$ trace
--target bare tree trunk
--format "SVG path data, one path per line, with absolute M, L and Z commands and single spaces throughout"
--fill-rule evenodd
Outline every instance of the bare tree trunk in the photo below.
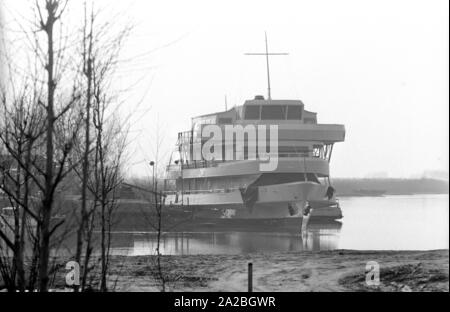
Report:
M 20 241 L 20 245 L 22 260 L 21 258 L 22 264 L 22 272 L 18 272 L 19 276 L 19 288 L 23 287 L 23 291 L 27 288 L 25 274 L 25 269 L 23 266 L 23 259 L 25 251 L 25 240 L 27 221 L 28 216 L 26 209 L 23 209 L 22 220 L 22 224 Z M 27 169 L 25 170 L 24 187 L 24 197 L 23 201 L 26 207 L 29 207 L 29 199 L 30 185 L 29 181 L 30 177 L 29 173 L 31 158 L 31 153 L 33 142 L 32 138 L 30 137 L 27 147 L 26 158 L 25 162 Z M 21 286 L 20 280 L 22 280 L 24 286 Z
M 107 291 L 106 278 L 106 273 L 107 269 L 106 264 L 106 247 L 105 243 L 106 235 L 105 211 L 107 198 L 106 190 L 105 189 L 106 185 L 105 168 L 103 150 L 103 138 L 102 134 L 103 128 L 103 123 L 99 121 L 98 130 L 98 144 L 97 142 L 99 153 L 100 162 L 101 188 L 101 280 L 100 291 Z
M 14 281 L 17 278 L 19 284 L 20 277 L 18 276 L 18 272 L 22 270 L 23 265 L 20 247 L 20 226 L 21 214 L 19 205 L 14 204 L 14 259 L 13 272 L 12 272 Z M 16 172 L 16 198 L 21 198 L 21 171 L 19 166 Z M 17 145 L 18 157 L 22 157 L 22 143 L 20 140 Z
M 47 91 L 48 95 L 46 108 L 47 112 L 46 145 L 46 158 L 45 181 L 45 187 L 44 198 L 42 202 L 41 217 L 41 238 L 39 260 L 39 288 L 42 293 L 48 290 L 48 269 L 50 245 L 50 223 L 53 200 L 53 175 L 54 151 L 53 138 L 55 114 L 54 113 L 54 97 L 55 85 L 53 76 L 54 72 L 54 58 L 53 35 L 53 29 L 56 18 L 56 10 L 58 6 L 58 1 L 48 0 L 46 6 L 48 16 L 45 26 L 45 31 L 47 36 L 48 44 L 47 52 L 48 54 L 48 62 L 46 66 L 47 74 Z
M 89 264 L 91 257 L 93 249 L 92 244 L 92 236 L 94 228 L 96 203 L 94 206 L 91 211 L 88 212 L 87 217 L 87 222 L 86 242 L 86 246 L 84 258 L 84 268 L 82 276 L 81 286 L 81 290 L 84 291 L 85 290 L 87 286 L 88 276 L 91 269 L 89 266 Z
M 90 121 L 92 89 L 92 41 L 93 33 L 92 16 L 91 19 L 88 46 L 86 50 L 86 29 L 88 26 L 87 20 L 85 15 L 84 35 L 83 42 L 84 49 L 83 56 L 83 61 L 84 65 L 83 72 L 87 80 L 86 103 L 85 137 L 85 145 L 83 161 L 82 174 L 81 205 L 81 223 L 78 230 L 77 237 L 76 261 L 80 263 L 83 241 L 83 233 L 86 229 L 86 225 L 88 221 L 87 202 L 87 194 L 89 166 L 90 142 L 90 127 L 91 119 Z
M 158 193 L 157 191 L 154 191 L 154 202 L 157 221 L 156 227 L 157 235 L 156 258 L 156 277 L 159 279 L 161 287 L 161 291 L 164 292 L 166 291 L 166 277 L 163 269 L 161 260 L 162 256 L 160 248 L 161 247 L 162 227 L 162 219 L 163 215 L 162 214 L 163 210 L 162 193 Z
M 18 287 L 19 291 L 24 291 L 26 287 L 25 274 L 24 262 L 25 242 L 25 237 L 27 222 L 27 211 L 20 206 L 19 214 L 20 218 L 18 236 L 16 237 L 18 246 L 17 247 L 17 256 L 16 254 L 17 261 L 16 265 L 17 269 Z M 25 175 L 23 180 L 24 186 L 23 203 L 25 207 L 28 207 L 28 195 L 29 187 L 28 180 L 29 176 L 26 169 L 23 175 Z M 29 165 L 31 154 L 31 150 L 32 142 L 30 138 L 27 145 L 27 149 L 25 157 L 25 165 L 29 170 Z M 21 182 L 20 177 L 22 173 L 18 165 L 18 182 Z M 20 184 L 19 183 L 18 192 L 18 199 L 22 195 Z
M 106 230 L 105 209 L 105 205 L 102 204 L 101 211 L 101 274 L 100 291 L 105 292 L 107 291 L 107 279 L 106 281 L 107 273 L 107 256 L 106 235 Z
M 29 271 L 28 286 L 28 290 L 31 292 L 35 289 L 39 274 L 38 267 L 39 259 L 40 233 L 41 233 L 40 229 L 40 225 L 38 222 L 36 232 L 36 237 L 34 238 L 33 247 L 32 258 L 31 265 Z

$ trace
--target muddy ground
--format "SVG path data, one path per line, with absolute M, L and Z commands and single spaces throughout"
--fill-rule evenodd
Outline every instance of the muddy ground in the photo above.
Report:
M 449 250 L 423 251 L 364 251 L 338 250 L 333 251 L 290 253 L 235 255 L 163 256 L 161 260 L 162 266 L 161 275 L 157 269 L 155 257 L 114 257 L 112 263 L 113 267 L 110 287 L 118 291 L 160 291 L 163 279 L 167 291 L 247 291 L 247 270 L 249 261 L 253 263 L 254 291 L 445 291 L 449 291 Z M 380 265 L 380 285 L 366 285 L 366 263 L 374 260 Z
M 277 291 L 299 292 L 348 291 L 387 291 L 391 292 L 404 291 L 425 292 L 449 291 L 449 250 L 419 251 L 370 251 L 336 250 L 335 251 L 234 255 L 207 255 L 161 256 L 161 270 L 158 270 L 157 256 L 113 256 L 111 260 L 111 275 L 109 279 L 109 291 L 129 292 L 134 291 L 161 291 L 164 283 L 165 290 L 178 292 L 191 291 L 215 291 L 222 292 L 233 291 L 242 292 L 247 291 L 248 262 L 253 264 L 253 290 L 270 292 Z M 51 287 L 56 291 L 72 291 L 65 287 L 67 271 L 64 264 L 71 259 L 59 259 L 54 263 L 57 267 L 51 278 Z M 370 285 L 366 284 L 366 264 L 371 261 L 379 263 L 379 285 Z M 94 289 L 98 289 L 98 277 L 95 273 L 100 267 L 95 258 L 90 282 Z M 0 292 L 6 290 L 0 277 Z

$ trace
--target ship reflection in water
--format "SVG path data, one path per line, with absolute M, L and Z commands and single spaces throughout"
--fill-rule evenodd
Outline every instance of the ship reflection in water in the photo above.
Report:
M 306 235 L 302 235 L 293 233 L 272 233 L 250 232 L 234 232 L 164 233 L 161 238 L 160 245 L 161 253 L 165 255 L 186 255 L 209 254 L 233 254 L 285 252 L 332 250 L 337 248 L 341 226 L 341 222 L 333 222 L 326 224 L 310 224 Z M 113 241 L 112 252 L 116 255 L 126 255 L 130 256 L 147 255 L 155 254 L 157 245 L 157 237 L 156 233 L 115 233 Z
M 202 228 L 197 225 L 192 225 L 190 230 L 178 229 L 176 233 L 164 233 L 161 242 L 162 254 L 171 255 L 218 254 L 246 254 L 256 252 L 266 253 L 283 252 L 316 251 L 339 249 L 374 250 L 428 250 L 449 248 L 449 198 L 447 193 L 442 195 L 405 195 L 377 197 L 348 197 L 340 200 L 344 215 L 342 222 L 321 223 L 309 222 L 306 238 L 299 234 L 298 222 L 290 222 L 283 224 L 268 223 L 261 227 L 255 224 L 243 226 L 238 224 L 233 230 L 217 226 Z M 112 241 L 113 253 L 121 255 L 148 255 L 156 253 L 156 235 L 151 233 L 135 232 L 114 233 Z

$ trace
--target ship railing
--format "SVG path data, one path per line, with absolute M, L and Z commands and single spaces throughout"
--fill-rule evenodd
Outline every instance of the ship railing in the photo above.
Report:
M 193 142 L 193 134 L 192 130 L 188 131 L 180 132 L 178 134 L 177 144 L 176 144 L 177 146 L 187 144 L 192 144 Z
M 213 160 L 209 161 L 203 160 L 199 160 L 201 161 L 195 161 L 184 163 L 181 165 L 183 170 L 184 169 L 193 169 L 202 168 L 217 167 L 219 162 L 220 163 L 225 162 L 225 160 Z M 178 170 L 180 169 L 180 165 L 168 165 L 166 170 Z
M 183 169 L 195 169 L 206 168 L 217 167 L 221 163 L 236 161 L 237 160 L 228 160 L 220 159 L 218 160 L 209 160 L 211 161 L 204 160 L 200 160 L 184 163 L 181 165 Z M 325 159 L 319 155 L 315 155 L 310 153 L 280 153 L 274 156 L 280 158 L 306 158 Z M 180 170 L 180 165 L 168 165 L 166 169 L 168 170 Z M 260 159 L 257 155 L 256 160 Z M 251 160 L 249 159 L 243 159 L 246 160 Z
M 203 194 L 207 193 L 207 194 L 226 193 L 231 193 L 231 192 L 239 190 L 239 188 L 225 188 L 223 189 L 218 189 L 198 190 L 185 190 L 182 192 L 186 195 L 187 194 Z M 182 191 L 176 191 L 170 190 L 172 191 L 166 191 L 165 194 L 170 195 L 174 195 L 181 192 Z

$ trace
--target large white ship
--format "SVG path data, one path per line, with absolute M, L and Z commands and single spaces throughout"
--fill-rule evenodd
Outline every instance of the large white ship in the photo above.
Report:
M 343 125 L 318 123 L 316 113 L 306 110 L 303 102 L 299 100 L 272 99 L 270 95 L 270 79 L 268 74 L 269 88 L 269 97 L 257 96 L 242 105 L 220 112 L 194 117 L 190 130 L 179 133 L 176 148 L 167 167 L 165 186 L 165 204 L 175 209 L 191 214 L 193 218 L 257 219 L 292 218 L 308 215 L 313 218 L 339 219 L 343 216 L 330 179 L 330 162 L 335 142 L 344 142 L 345 130 Z M 277 127 L 277 138 L 278 148 L 275 154 L 269 150 L 266 155 L 277 164 L 274 170 L 262 171 L 260 165 L 268 162 L 267 157 L 253 157 L 251 151 L 259 150 L 260 138 L 252 141 L 252 133 L 246 130 L 245 137 L 233 136 L 223 136 L 215 140 L 221 147 L 213 158 L 196 155 L 196 151 L 201 150 L 205 144 L 211 144 L 211 137 L 205 137 L 204 128 L 213 125 L 222 130 L 231 129 L 255 129 Z M 226 154 L 231 146 L 232 156 Z M 266 58 L 270 55 L 266 49 Z

